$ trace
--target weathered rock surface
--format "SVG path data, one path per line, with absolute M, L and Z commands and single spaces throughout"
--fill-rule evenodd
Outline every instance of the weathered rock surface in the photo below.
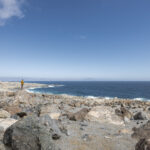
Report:
M 150 122 L 149 120 L 146 124 L 138 128 L 133 128 L 134 133 L 132 135 L 133 138 L 137 138 L 139 140 L 135 147 L 135 150 L 150 150 Z
M 47 103 L 46 104 L 38 105 L 37 110 L 37 115 L 41 116 L 47 114 L 53 119 L 54 119 L 58 120 L 61 114 L 60 109 L 59 111 L 58 106 L 54 105 L 56 104 Z
M 7 111 L 0 109 L 0 118 L 9 118 L 11 116 L 10 113 L 7 112 Z
M 134 133 L 132 135 L 133 138 L 141 139 L 146 138 L 150 138 L 150 121 L 147 122 L 147 123 L 138 128 L 133 128 Z
M 67 115 L 70 120 L 77 121 L 82 121 L 86 118 L 85 117 L 89 111 L 89 109 L 88 108 L 84 108 L 79 111 L 75 113 L 68 113 Z
M 136 150 L 150 150 L 150 139 L 148 140 L 144 139 L 140 139 L 138 143 L 136 144 L 135 149 Z
M 11 103 L 9 104 L 8 102 L 8 105 L 4 107 L 6 111 L 7 110 L 12 115 L 16 114 L 17 113 L 21 112 L 21 108 L 19 107 L 19 105 L 16 105 L 16 104 L 15 105 L 11 104 Z M 11 105 L 10 104 L 11 104 Z
M 12 150 L 12 149 L 4 145 L 3 142 L 0 141 L 0 150 Z
M 96 106 L 98 107 L 93 107 L 90 111 L 86 117 L 87 120 L 92 121 L 96 121 L 100 123 L 108 123 L 118 125 L 123 125 L 124 123 L 121 118 L 116 115 L 115 116 L 114 110 L 106 106 L 105 107 L 103 106 Z
M 121 109 L 116 109 L 115 111 L 116 115 L 120 116 L 121 117 L 125 120 L 125 118 L 131 119 L 133 116 L 133 115 L 130 111 L 123 107 L 119 108 Z
M 0 128 L 4 130 L 4 131 L 10 126 L 16 122 L 17 120 L 10 118 L 6 118 L 8 119 L 0 119 Z
M 0 119 L 0 140 L 4 139 L 3 138 L 4 133 L 8 127 L 9 127 L 17 121 L 17 120 L 11 118 L 7 118 L 5 119 Z M 0 150 L 1 150 L 1 149 L 0 148 Z
M 141 112 L 136 113 L 133 117 L 134 119 L 135 120 L 146 120 L 147 119 L 146 115 L 145 115 Z
M 52 137 L 57 135 L 57 133 L 60 138 L 60 133 L 58 128 L 54 121 L 48 116 L 47 115 L 39 118 L 36 116 L 30 116 L 23 119 L 17 122 L 7 129 L 4 135 L 4 139 L 3 140 L 4 144 L 12 148 L 12 150 L 55 150 L 56 148 L 55 144 L 53 142 Z

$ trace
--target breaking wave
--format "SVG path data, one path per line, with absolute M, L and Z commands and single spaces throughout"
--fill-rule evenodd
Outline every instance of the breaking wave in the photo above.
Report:
M 134 98 L 134 100 L 141 101 L 147 101 L 149 99 L 143 98 Z
M 52 84 L 51 84 L 47 86 L 50 88 L 59 87 L 65 86 L 64 85 Z

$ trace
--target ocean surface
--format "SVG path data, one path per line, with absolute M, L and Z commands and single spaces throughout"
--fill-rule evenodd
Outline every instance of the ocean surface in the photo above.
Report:
M 44 81 L 36 82 L 34 80 L 34 84 L 35 83 L 47 84 L 49 86 L 45 88 L 41 88 L 29 89 L 30 92 L 34 92 L 52 94 L 64 94 L 76 96 L 81 96 L 94 98 L 95 97 L 103 97 L 107 99 L 110 99 L 115 97 L 120 98 L 130 99 L 141 100 L 150 100 L 150 82 L 144 81 L 146 82 L 140 82 L 142 81 L 137 82 L 133 82 L 129 81 L 130 82 L 122 81 L 98 81 L 61 81 L 53 82 L 55 81 L 49 82 Z

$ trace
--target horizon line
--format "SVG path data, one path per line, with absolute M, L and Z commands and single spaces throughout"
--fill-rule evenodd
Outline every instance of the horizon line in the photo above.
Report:
M 118 82 L 116 81 L 125 82 L 150 82 L 150 80 L 146 79 L 135 79 L 137 80 L 131 79 L 106 79 L 102 78 L 104 79 L 100 78 L 102 79 L 98 78 L 87 78 L 89 77 L 85 78 L 67 78 L 69 79 L 65 78 L 56 78 L 40 77 L 0 77 L 0 81 L 10 81 L 8 82 L 13 81 L 11 82 L 17 81 L 15 82 L 22 80 L 22 79 L 27 82 L 32 82 L 36 81 L 34 82 L 38 81 L 37 82 L 41 81 L 41 82 L 43 81 L 44 82 L 48 81 L 46 82 L 58 82 L 73 81 L 71 82 L 76 81 L 91 81 L 95 82 L 93 81 L 98 82 Z

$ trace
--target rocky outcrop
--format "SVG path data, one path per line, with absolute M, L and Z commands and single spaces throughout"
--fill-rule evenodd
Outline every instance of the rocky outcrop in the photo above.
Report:
M 150 150 L 150 122 L 149 120 L 146 124 L 138 128 L 133 128 L 134 133 L 132 135 L 133 138 L 137 138 L 139 140 L 135 147 L 135 150 Z
M 53 137 L 55 140 L 60 138 L 60 131 L 55 122 L 47 115 L 41 117 L 40 118 L 36 116 L 30 116 L 23 119 L 17 122 L 7 129 L 4 135 L 4 137 L 3 141 L 5 145 L 11 147 L 12 149 L 13 150 L 56 150 L 57 148 L 54 143 L 53 141 Z
M 89 111 L 89 109 L 88 108 L 84 108 L 79 111 L 75 113 L 68 113 L 67 116 L 70 120 L 77 121 L 82 121 L 86 118 L 85 117 Z
M 4 145 L 3 142 L 0 141 L 0 150 L 12 150 L 12 149 Z
M 2 109 L 0 109 L 0 118 L 9 118 L 11 116 L 10 113 L 9 113 L 6 111 Z
M 119 108 L 121 109 L 115 109 L 116 116 L 117 115 L 121 117 L 121 118 L 125 120 L 130 119 L 128 120 L 132 119 L 133 115 L 131 112 L 124 107 Z
M 7 110 L 11 115 L 13 115 L 17 113 L 21 112 L 21 108 L 17 105 L 9 105 L 9 102 L 8 105 L 4 107 L 6 111 Z
M 3 138 L 4 133 L 8 127 L 9 127 L 17 121 L 17 120 L 11 118 L 7 118 L 5 119 L 0 119 L 0 140 L 4 139 Z M 0 148 L 0 150 L 1 150 L 1 149 Z
M 146 138 L 150 138 L 150 121 L 147 122 L 147 123 L 138 128 L 133 127 L 135 128 L 133 128 L 134 133 L 132 135 L 133 138 L 141 139 Z
M 133 117 L 134 119 L 135 120 L 146 120 L 147 119 L 146 115 L 141 112 L 136 113 Z
M 150 140 L 144 139 L 140 139 L 138 143 L 136 144 L 135 149 L 136 150 L 150 150 Z
M 95 121 L 101 123 L 106 123 L 118 125 L 123 125 L 124 123 L 120 117 L 119 117 L 115 114 L 113 109 L 107 106 L 96 106 L 98 107 L 93 107 L 87 115 L 86 118 L 86 120 L 91 121 Z
M 71 101 L 68 105 L 72 107 L 80 107 L 81 106 L 81 102 L 76 100 L 72 100 L 74 101 Z
M 16 120 L 11 118 L 8 118 L 4 119 L 0 119 L 0 128 L 4 130 L 2 131 L 4 131 L 13 124 L 18 120 Z
M 57 106 L 53 104 L 53 106 L 51 103 L 47 103 L 45 104 L 41 104 L 36 107 L 36 112 L 38 116 L 42 116 L 46 114 L 47 114 L 53 119 L 54 119 L 58 120 L 61 114 L 61 113 Z

